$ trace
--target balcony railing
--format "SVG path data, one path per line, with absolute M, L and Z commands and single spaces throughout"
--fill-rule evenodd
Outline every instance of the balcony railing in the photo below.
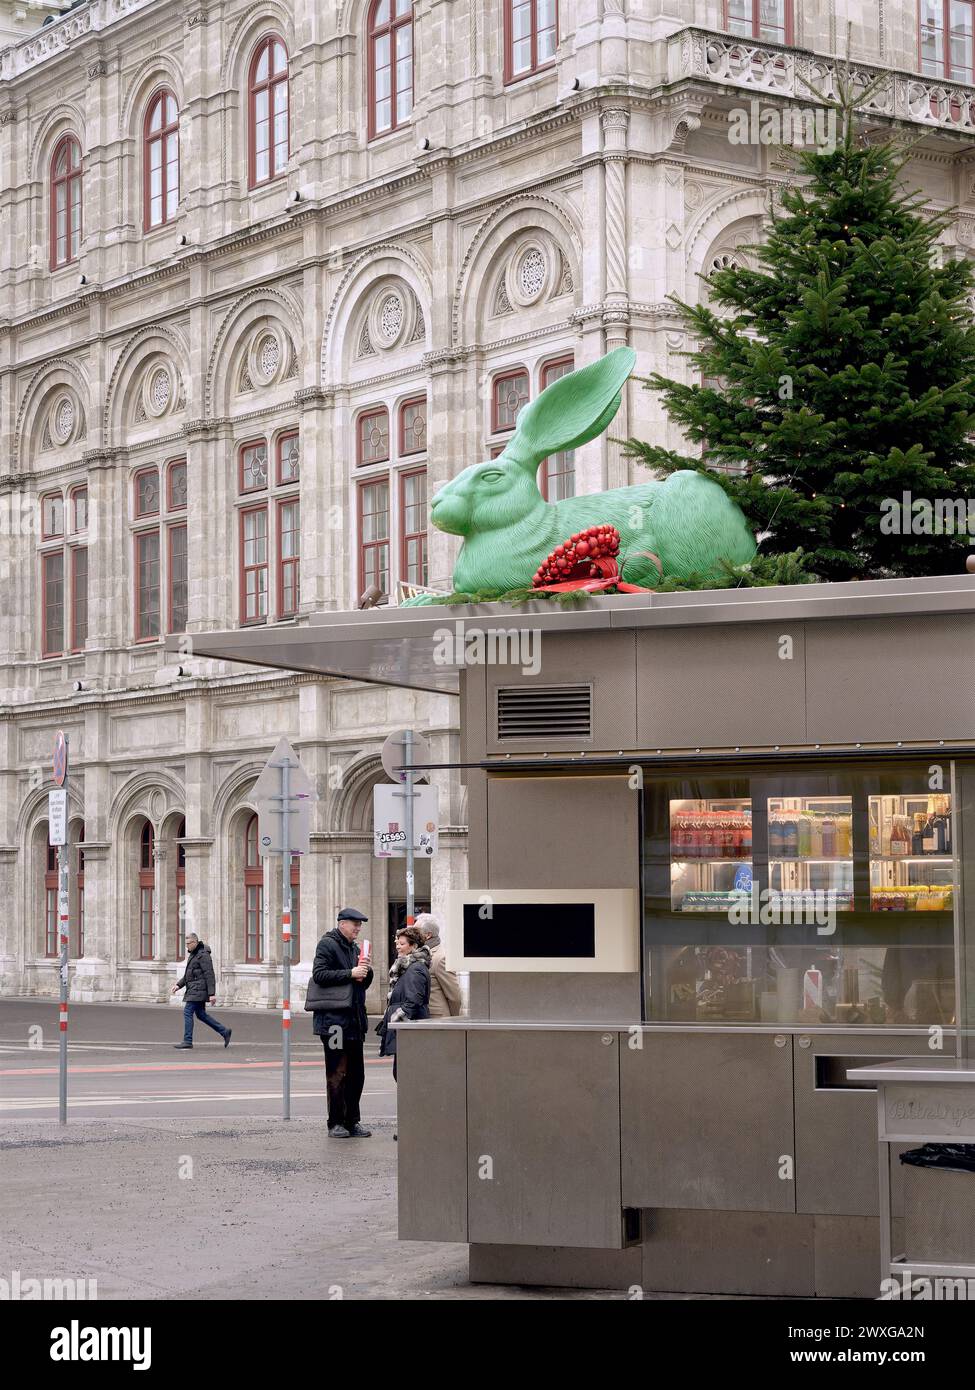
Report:
M 74 8 L 50 24 L 43 25 L 33 33 L 0 51 L 0 80 L 12 78 L 36 66 L 48 58 L 62 53 L 91 33 L 99 33 L 130 14 L 148 7 L 155 0 L 89 0 L 88 4 Z
M 882 67 L 823 56 L 803 50 L 746 40 L 725 34 L 697 29 L 684 29 L 668 39 L 668 79 L 671 83 L 690 78 L 707 81 L 738 89 L 788 98 L 797 102 L 816 103 L 818 93 L 827 98 L 838 98 L 841 83 L 849 86 L 860 109 L 890 119 L 963 132 L 975 132 L 975 87 Z

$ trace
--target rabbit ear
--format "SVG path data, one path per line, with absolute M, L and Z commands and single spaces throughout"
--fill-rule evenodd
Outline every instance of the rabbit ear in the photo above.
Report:
M 619 408 L 622 388 L 634 367 L 636 355 L 632 348 L 620 347 L 593 363 L 561 378 L 548 387 L 533 401 L 524 407 L 518 418 L 515 434 L 503 452 L 506 459 L 533 471 L 543 459 L 558 451 L 573 449 L 593 439 L 607 427 Z

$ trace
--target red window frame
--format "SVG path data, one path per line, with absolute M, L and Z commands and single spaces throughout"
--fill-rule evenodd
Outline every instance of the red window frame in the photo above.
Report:
M 88 626 L 88 548 L 83 546 L 70 547 L 71 565 L 70 612 L 70 652 L 79 652 L 83 650 L 87 640 Z M 78 599 L 79 587 L 78 569 L 79 559 L 84 556 L 84 632 L 79 634 L 79 603 Z
M 187 500 L 176 502 L 173 498 L 172 479 L 174 471 L 181 467 L 186 475 L 188 484 L 187 462 L 185 458 L 178 458 L 169 461 L 166 465 L 166 493 L 167 511 L 181 511 L 187 509 Z
M 400 458 L 427 452 L 427 398 L 425 394 L 403 401 L 400 405 L 398 411 L 398 449 Z M 408 409 L 415 406 L 423 406 L 423 443 L 414 447 L 407 447 L 407 443 L 405 431 L 405 416 Z
M 263 942 L 262 938 L 264 882 L 263 866 L 258 849 L 258 817 L 254 813 L 246 823 L 244 835 L 245 858 L 244 877 L 244 909 L 245 963 L 263 963 Z M 250 932 L 251 894 L 250 890 L 256 890 L 256 933 Z M 252 934 L 256 941 L 256 953 L 251 952 Z
M 185 631 L 186 623 L 188 619 L 188 547 L 187 527 L 185 523 L 167 526 L 167 632 L 172 633 Z M 181 624 L 176 621 L 174 553 L 173 541 L 176 533 L 182 533 L 185 541 L 184 551 L 185 573 L 181 581 L 187 590 L 183 606 L 187 618 Z
M 248 122 L 248 187 L 254 189 L 284 175 L 290 156 L 290 57 L 284 40 L 276 33 L 270 33 L 261 38 L 255 48 L 248 70 L 247 118 Z M 257 127 L 256 102 L 261 92 L 267 92 L 268 160 L 268 174 L 262 177 L 257 176 Z M 285 144 L 284 164 L 278 165 L 278 144 L 274 138 L 274 126 L 276 90 L 284 85 L 284 105 L 287 133 Z M 284 54 L 284 71 L 274 73 L 274 46 L 279 44 Z M 268 55 L 268 75 L 266 79 L 257 80 L 257 70 L 265 50 Z
M 59 911 L 58 904 L 59 882 L 57 847 L 46 844 L 44 885 L 45 957 L 56 958 L 59 954 Z
M 300 929 L 301 923 L 300 900 L 300 869 L 301 861 L 299 856 L 295 855 L 291 860 L 290 880 L 291 888 L 291 954 L 290 958 L 292 962 L 300 960 Z
M 413 4 L 410 0 L 404 13 L 398 14 L 399 0 L 373 0 L 369 10 L 367 32 L 368 139 L 372 140 L 388 135 L 405 127 L 410 121 L 414 104 L 415 48 L 413 32 Z M 377 43 L 388 36 L 390 124 L 379 128 L 377 116 Z M 410 110 L 401 119 L 398 112 L 400 88 L 398 78 L 399 61 L 397 55 L 400 40 L 399 35 L 406 25 L 410 28 Z M 389 20 L 380 24 L 376 24 L 376 15 L 384 2 L 388 6 Z
M 154 958 L 155 941 L 154 936 L 155 880 L 154 847 L 154 832 L 151 821 L 145 820 L 140 835 L 140 849 L 138 883 L 139 889 L 139 960 L 150 960 Z M 148 919 L 148 931 L 144 925 Z
M 549 470 L 548 466 L 550 459 L 560 459 L 568 455 L 573 455 L 574 451 L 558 450 L 539 464 L 538 484 L 541 494 L 546 501 L 550 500 L 549 495 L 550 482 L 557 477 L 570 475 L 574 476 L 575 470 L 563 468 Z M 574 367 L 574 355 L 570 353 L 562 355 L 543 364 L 540 374 L 540 390 L 544 390 L 567 373 L 561 371 L 559 376 L 552 378 L 551 373 L 557 368 L 568 368 L 570 372 Z
M 242 626 L 258 625 L 266 622 L 269 615 L 270 604 L 269 581 L 269 557 L 270 535 L 268 524 L 268 507 L 266 501 L 253 506 L 242 508 L 239 513 L 239 546 L 240 622 Z M 245 564 L 245 518 L 250 514 L 264 513 L 264 544 L 265 558 L 260 564 Z M 247 617 L 247 600 L 246 577 L 250 571 L 258 572 L 264 570 L 265 613 L 262 615 Z M 261 591 L 255 588 L 255 594 Z
M 143 129 L 143 227 L 145 232 L 153 231 L 175 220 L 179 199 L 180 161 L 179 130 L 179 111 L 174 92 L 166 86 L 153 93 L 146 107 Z M 158 145 L 160 152 L 160 199 L 162 215 L 158 221 L 152 221 L 152 199 L 151 180 L 153 147 Z M 169 213 L 170 167 L 175 162 L 176 207 Z M 162 107 L 162 123 L 157 130 L 150 129 L 157 107 Z M 166 158 L 171 136 L 175 136 L 175 161 Z M 166 103 L 171 101 L 176 113 L 172 121 L 166 122 Z
M 87 531 L 88 503 L 88 490 L 87 485 L 80 485 L 69 490 L 68 499 L 70 530 L 72 534 L 78 534 Z M 79 523 L 78 518 L 78 503 L 83 498 L 84 514 L 84 521 Z
M 523 378 L 525 382 L 525 405 L 530 399 L 530 375 L 525 367 L 517 367 L 500 372 L 492 378 L 491 387 L 491 434 L 506 433 L 514 430 L 516 424 L 499 424 L 498 411 L 498 388 L 503 382 Z
M 160 515 L 161 501 L 159 470 L 155 465 L 137 470 L 133 476 L 133 515 L 136 520 L 158 517 Z M 154 509 L 143 510 L 140 501 L 140 480 L 151 475 L 155 477 L 157 502 Z
M 77 261 L 83 232 L 83 215 L 81 147 L 76 135 L 68 131 L 57 142 L 51 157 L 50 170 L 50 267 L 52 271 Z M 58 209 L 59 193 L 64 189 L 65 234 L 63 238 L 58 235 Z M 67 152 L 66 169 L 60 175 L 56 171 L 62 150 Z M 77 206 L 77 227 L 72 227 L 72 215 Z M 64 255 L 59 252 L 59 244 L 64 241 Z
M 783 16 L 783 26 L 774 26 L 777 30 L 781 30 L 783 36 L 775 39 L 763 39 L 760 9 L 760 0 L 750 0 L 751 15 L 751 34 L 740 36 L 764 42 L 771 42 L 787 45 L 793 44 L 794 19 L 793 10 L 793 0 L 782 0 Z M 732 19 L 730 12 L 730 0 L 724 0 L 724 28 L 730 31 Z M 746 8 L 750 1 L 745 0 Z
M 366 556 L 368 552 L 385 548 L 386 556 L 385 572 L 387 581 L 383 592 L 388 592 L 392 561 L 390 527 L 391 498 L 389 473 L 383 473 L 359 482 L 357 491 L 359 596 L 375 581 L 371 578 L 366 581 Z M 386 518 L 387 522 L 385 539 L 365 541 L 363 537 L 363 501 L 365 490 L 385 483 L 387 492 Z
M 135 627 L 135 639 L 137 643 L 158 641 L 162 633 L 161 586 L 161 568 L 162 556 L 159 527 L 154 527 L 133 533 L 134 560 L 133 567 Z M 149 562 L 143 560 L 142 551 L 143 542 L 155 539 L 157 576 L 155 586 L 155 611 L 157 619 L 157 632 L 145 632 L 145 619 L 151 615 L 153 609 L 148 605 L 144 610 L 140 601 L 143 590 L 142 579 L 142 565 Z
M 555 38 L 552 57 L 538 62 L 538 39 L 540 32 L 548 32 L 549 25 L 543 30 L 539 30 L 538 17 L 540 0 L 504 0 L 504 82 L 508 84 L 520 81 L 554 65 L 559 41 L 559 0 L 552 0 L 555 21 L 554 28 Z M 514 9 L 530 7 L 531 66 L 516 73 L 514 69 Z
M 299 430 L 288 430 L 278 436 L 275 447 L 276 467 L 275 474 L 277 486 L 286 486 L 297 485 L 300 481 L 300 443 L 297 464 L 297 470 L 293 478 L 283 478 L 284 447 L 292 441 L 299 441 Z
M 39 501 L 41 520 L 41 540 L 44 541 L 63 538 L 65 531 L 65 519 L 64 498 L 62 492 L 58 490 L 45 493 L 40 496 Z M 56 500 L 60 503 L 60 530 L 47 531 L 46 527 L 45 502 Z
M 283 496 L 277 503 L 277 606 L 279 618 L 293 617 L 298 613 L 300 604 L 300 499 L 297 495 Z M 285 557 L 283 544 L 285 535 L 284 520 L 286 511 L 292 507 L 296 509 L 296 523 L 288 532 L 296 537 L 293 555 Z M 287 607 L 285 603 L 286 583 L 289 578 L 294 597 L 293 606 Z
M 82 958 L 85 953 L 84 926 L 84 847 L 85 829 L 83 821 L 79 830 L 76 844 L 77 854 L 77 875 L 76 879 L 77 895 L 77 936 L 76 943 L 77 957 Z
M 66 575 L 65 568 L 65 553 L 63 547 L 41 554 L 41 586 L 42 590 L 41 615 L 41 646 L 42 658 L 64 656 L 64 626 L 66 597 L 65 586 Z M 48 568 L 54 560 L 60 564 L 60 643 L 57 648 L 48 646 L 48 636 L 51 625 L 48 620 L 49 606 L 49 583 Z
M 400 574 L 403 581 L 409 584 L 428 585 L 428 528 L 425 524 L 421 531 L 406 531 L 406 488 L 407 480 L 413 477 L 422 477 L 426 480 L 427 468 L 410 468 L 399 473 Z M 417 577 L 410 576 L 409 545 L 411 541 L 418 541 L 422 557 L 420 567 L 421 575 Z M 424 506 L 428 506 L 428 499 L 425 495 Z
M 390 459 L 390 428 L 389 413 L 388 408 L 384 405 L 361 411 L 356 420 L 356 451 L 357 467 L 364 467 L 388 463 Z M 363 428 L 367 421 L 380 418 L 385 419 L 385 427 L 386 441 L 385 452 L 383 456 L 369 459 L 363 459 Z
M 262 437 L 245 441 L 238 446 L 238 489 L 241 495 L 247 495 L 265 491 L 269 481 L 269 464 L 267 444 L 267 440 Z M 244 481 L 244 455 L 248 450 L 264 448 L 264 461 L 265 481 L 261 483 L 256 483 L 245 486 Z
M 186 836 L 185 817 L 178 824 L 175 837 L 176 858 L 174 882 L 175 886 L 176 940 L 177 958 L 182 958 L 185 954 L 185 943 L 186 925 L 183 907 L 185 900 L 185 846 L 179 842 Z
M 923 53 L 923 43 L 926 30 L 931 27 L 924 24 L 922 10 L 922 0 L 917 0 L 918 60 L 918 70 L 927 76 L 942 77 L 948 80 L 971 81 L 975 80 L 975 45 L 973 45 L 972 61 L 963 78 L 954 78 L 953 72 L 951 36 L 951 13 L 952 3 L 964 3 L 968 5 L 969 15 L 975 27 L 975 4 L 970 0 L 940 0 L 940 24 L 933 31 L 941 36 L 942 53 L 940 62 L 935 66 L 928 66 Z M 932 98 L 932 107 L 936 114 L 937 100 Z

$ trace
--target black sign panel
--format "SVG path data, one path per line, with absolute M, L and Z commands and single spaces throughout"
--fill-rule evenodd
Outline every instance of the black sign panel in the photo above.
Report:
M 489 908 L 491 917 L 481 917 L 486 907 L 476 903 L 464 904 L 464 954 L 469 957 L 512 958 L 542 957 L 590 959 L 595 958 L 595 905 L 591 902 L 546 904 L 492 902 Z

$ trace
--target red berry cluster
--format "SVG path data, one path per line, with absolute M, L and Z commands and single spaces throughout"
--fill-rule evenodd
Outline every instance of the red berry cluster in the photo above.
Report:
M 535 586 L 578 578 L 599 576 L 602 571 L 595 561 L 611 559 L 619 553 L 620 535 L 615 526 L 599 525 L 573 535 L 568 541 L 557 546 L 537 570 L 533 580 Z

